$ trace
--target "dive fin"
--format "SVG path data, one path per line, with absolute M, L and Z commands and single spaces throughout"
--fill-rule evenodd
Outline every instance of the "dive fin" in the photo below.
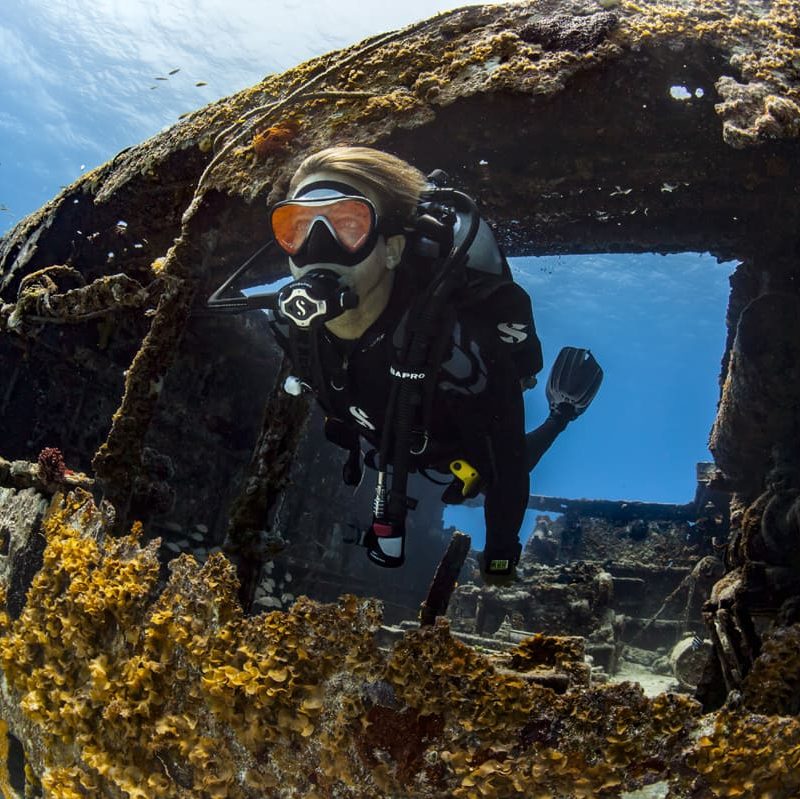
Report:
M 572 347 L 562 347 L 551 370 L 546 388 L 546 393 L 551 411 L 567 412 L 570 417 L 574 419 L 585 411 L 598 391 L 603 379 L 603 371 L 589 350 Z

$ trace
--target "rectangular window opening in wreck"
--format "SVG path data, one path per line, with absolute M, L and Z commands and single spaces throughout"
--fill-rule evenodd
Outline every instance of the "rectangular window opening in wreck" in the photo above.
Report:
M 559 437 L 531 475 L 531 494 L 572 499 L 634 500 L 683 504 L 692 501 L 696 486 L 696 463 L 712 459 L 706 445 L 719 398 L 719 378 L 726 337 L 725 317 L 734 262 L 719 262 L 709 253 L 688 252 L 666 255 L 647 253 L 541 256 L 509 259 L 515 279 L 530 293 L 545 362 L 536 387 L 525 394 L 527 430 L 534 429 L 548 414 L 545 387 L 549 370 L 562 345 L 590 348 L 604 370 L 604 383 L 590 408 Z M 481 507 L 446 507 L 443 522 L 472 534 L 474 547 L 481 547 L 485 532 Z M 538 512 L 530 509 L 522 530 L 531 530 Z

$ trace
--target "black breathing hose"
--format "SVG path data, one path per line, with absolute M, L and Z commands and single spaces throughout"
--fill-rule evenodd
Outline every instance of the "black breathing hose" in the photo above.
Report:
M 468 252 L 478 232 L 480 218 L 474 202 L 465 194 L 452 190 L 441 190 L 436 193 L 438 198 L 445 194 L 466 205 L 470 220 L 470 226 L 462 242 L 454 246 L 427 291 L 416 319 L 408 319 L 411 336 L 406 352 L 402 353 L 402 371 L 415 375 L 423 374 L 428 362 L 430 343 L 439 324 L 444 302 L 448 299 L 462 276 Z M 387 519 L 391 524 L 402 524 L 406 513 L 408 500 L 406 494 L 410 461 L 410 452 L 412 428 L 417 409 L 421 403 L 423 380 L 417 377 L 401 377 L 396 394 L 393 386 L 392 399 L 396 404 L 392 457 L 393 467 L 391 489 L 388 496 Z M 385 470 L 388 457 L 389 437 L 387 433 L 391 417 L 387 413 L 387 424 L 382 442 L 380 467 Z M 383 486 L 379 484 L 378 492 L 383 492 Z

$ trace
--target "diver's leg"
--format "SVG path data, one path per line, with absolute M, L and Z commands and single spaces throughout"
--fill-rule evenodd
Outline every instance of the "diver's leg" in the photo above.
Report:
M 569 422 L 575 419 L 587 409 L 597 392 L 603 380 L 603 370 L 589 350 L 564 346 L 557 357 L 548 379 L 546 393 L 550 408 L 550 415 L 538 428 L 526 435 L 526 454 L 528 471 L 532 470 Z
M 541 458 L 550 447 L 558 436 L 566 427 L 570 420 L 569 416 L 556 411 L 550 413 L 546 420 L 536 429 L 526 434 L 525 441 L 527 470 L 530 472 L 538 463 Z

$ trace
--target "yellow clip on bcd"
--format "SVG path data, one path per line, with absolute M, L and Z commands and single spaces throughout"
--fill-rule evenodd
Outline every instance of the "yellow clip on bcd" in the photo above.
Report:
M 454 476 L 462 482 L 462 496 L 467 497 L 471 497 L 477 494 L 480 481 L 480 475 L 476 469 L 463 459 L 450 462 L 450 470 Z

